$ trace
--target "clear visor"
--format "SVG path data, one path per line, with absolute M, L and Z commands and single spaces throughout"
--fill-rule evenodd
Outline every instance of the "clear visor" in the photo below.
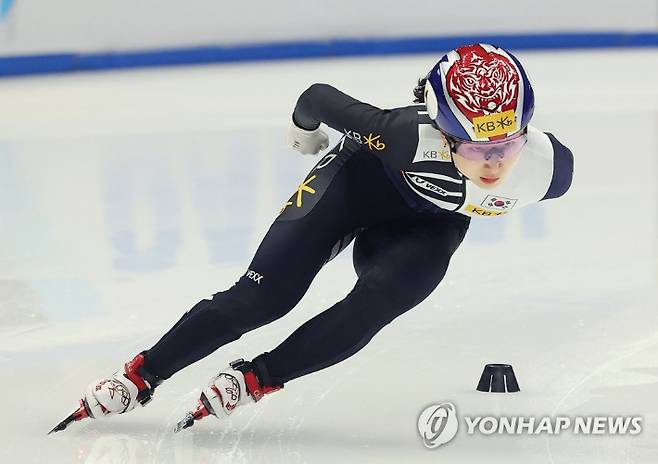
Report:
M 476 142 L 464 141 L 457 139 L 453 139 L 454 144 L 454 150 L 457 155 L 470 160 L 478 161 L 482 160 L 487 161 L 496 156 L 500 159 L 509 158 L 519 154 L 521 150 L 527 141 L 527 131 L 523 132 L 501 140 L 486 142 Z

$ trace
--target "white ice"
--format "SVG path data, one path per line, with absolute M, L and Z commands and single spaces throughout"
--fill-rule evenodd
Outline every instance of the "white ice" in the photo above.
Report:
M 298 94 L 312 82 L 327 82 L 360 99 L 388 108 L 407 104 L 416 78 L 425 73 L 437 56 L 334 59 L 51 76 L 0 80 L 0 439 L 1 463 L 302 463 L 367 462 L 658 463 L 658 190 L 658 50 L 520 53 L 533 79 L 538 102 L 533 125 L 557 135 L 576 155 L 575 179 L 567 196 L 494 220 L 474 220 L 468 238 L 455 256 L 445 280 L 428 300 L 384 328 L 365 349 L 343 363 L 289 383 L 285 389 L 221 422 L 211 417 L 175 436 L 170 426 L 195 404 L 199 389 L 210 376 L 236 357 L 250 358 L 274 347 L 303 322 L 345 296 L 355 281 L 349 249 L 322 270 L 301 304 L 282 319 L 248 334 L 163 383 L 149 407 L 110 420 L 84 421 L 50 437 L 45 433 L 73 410 L 87 383 L 113 372 L 138 351 L 147 348 L 195 302 L 229 286 L 244 272 L 266 228 L 317 159 L 299 156 L 284 145 L 285 130 Z M 453 442 L 433 451 L 423 448 L 416 429 L 416 417 L 426 405 L 451 400 L 466 415 L 642 415 L 644 430 L 639 436 L 468 436 L 462 429 Z M 474 391 L 485 362 L 512 363 L 522 390 L 519 394 L 487 394 Z

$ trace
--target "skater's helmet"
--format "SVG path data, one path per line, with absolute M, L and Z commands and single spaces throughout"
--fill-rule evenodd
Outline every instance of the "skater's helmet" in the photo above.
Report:
M 444 55 L 428 74 L 425 84 L 424 95 L 428 113 L 442 132 L 456 141 L 471 142 L 491 142 L 506 139 L 517 134 L 525 133 L 534 110 L 534 93 L 523 66 L 515 56 L 501 48 L 488 44 L 480 43 L 460 47 Z

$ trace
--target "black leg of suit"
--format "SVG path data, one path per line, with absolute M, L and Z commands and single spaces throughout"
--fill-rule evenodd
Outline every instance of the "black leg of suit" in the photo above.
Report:
M 322 266 L 344 248 L 355 235 L 354 262 L 359 278 L 355 287 L 347 297 L 301 326 L 279 346 L 259 357 L 263 377 L 274 383 L 279 384 L 337 363 L 358 351 L 385 325 L 426 298 L 443 278 L 451 256 L 463 239 L 469 224 L 468 218 L 455 214 L 418 213 L 409 208 L 390 181 L 380 161 L 354 143 L 349 141 L 340 144 L 322 158 L 293 195 L 262 241 L 247 271 L 233 287 L 195 305 L 145 354 L 147 370 L 164 379 L 247 332 L 283 316 L 297 304 Z

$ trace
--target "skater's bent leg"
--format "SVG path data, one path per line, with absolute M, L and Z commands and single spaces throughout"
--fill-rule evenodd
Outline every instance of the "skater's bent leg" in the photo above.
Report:
M 147 365 L 154 374 L 166 379 L 181 369 L 213 352 L 219 347 L 237 339 L 245 333 L 283 316 L 293 308 L 305 293 L 312 280 L 322 266 L 331 247 L 320 244 L 316 247 L 306 246 L 294 237 L 294 232 L 289 230 L 289 224 L 279 224 L 275 223 L 261 245 L 246 274 L 230 289 L 215 294 L 212 299 L 200 301 L 155 345 L 145 353 Z
M 349 193 L 346 187 L 347 179 L 345 172 L 340 170 L 341 164 L 337 163 L 333 172 L 325 162 L 321 171 L 310 176 L 314 181 L 314 195 L 310 198 L 304 197 L 287 208 L 273 224 L 260 245 L 248 270 L 232 288 L 215 294 L 212 299 L 199 302 L 187 313 L 149 350 L 144 353 L 146 365 L 158 377 L 166 379 L 181 369 L 213 352 L 218 348 L 238 338 L 243 334 L 283 316 L 295 306 L 305 293 L 316 274 L 335 250 L 336 243 L 356 229 L 355 217 L 343 208 Z
M 366 230 L 357 237 L 354 249 L 354 259 L 359 279 L 353 290 L 346 298 L 304 324 L 275 349 L 255 359 L 269 375 L 272 383 L 279 384 L 338 363 L 362 349 L 378 331 L 398 316 L 417 305 L 431 293 L 445 275 L 451 256 L 462 241 L 468 226 L 468 220 L 448 220 L 437 224 L 432 221 L 409 226 L 385 227 Z

